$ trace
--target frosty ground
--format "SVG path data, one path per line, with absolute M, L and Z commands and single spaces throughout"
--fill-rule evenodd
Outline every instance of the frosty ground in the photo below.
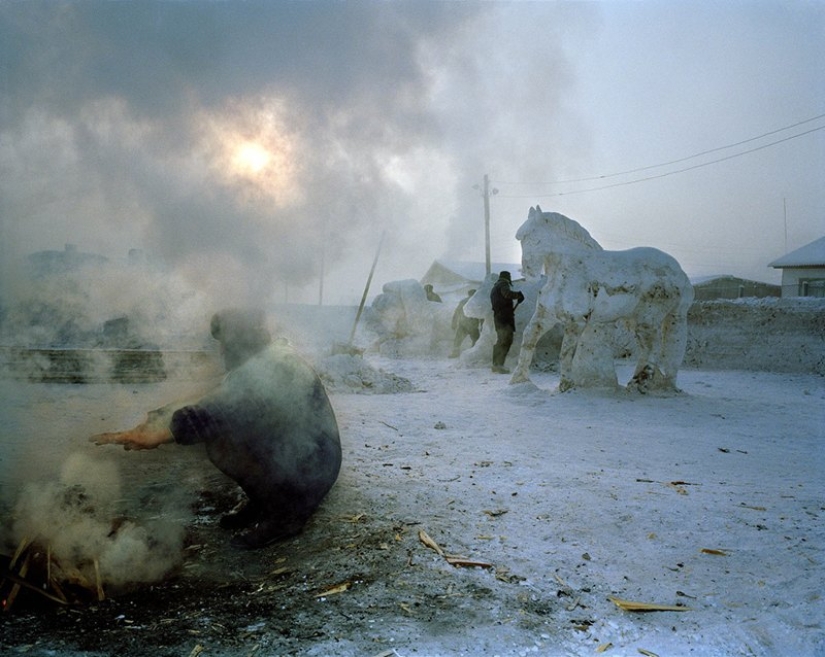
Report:
M 230 490 L 193 449 L 171 447 L 139 454 L 88 445 L 85 437 L 96 430 L 128 426 L 142 411 L 165 402 L 180 383 L 149 384 L 115 394 L 110 387 L 2 384 L 6 401 L 35 414 L 38 431 L 53 441 L 54 454 L 84 451 L 116 460 L 133 494 L 162 496 L 173 487 L 189 491 L 193 508 L 183 566 L 174 577 L 74 611 L 32 605 L 3 616 L 2 652 L 36 655 L 305 655 L 638 655 L 825 655 L 825 604 L 823 596 L 825 381 L 820 375 L 683 369 L 678 377 L 682 393 L 652 396 L 616 391 L 558 392 L 556 373 L 534 373 L 533 384 L 510 385 L 508 378 L 442 358 L 394 360 L 366 357 L 397 394 L 349 394 L 342 388 L 331 393 L 346 453 L 341 477 L 323 506 L 300 536 L 257 553 L 232 552 L 216 523 Z M 685 611 L 627 612 L 609 598 L 677 606 Z M 432 545 L 481 565 L 451 565 Z M 35 424 L 20 413 L 15 427 L 26 432 Z M 630 378 L 628 366 L 619 366 L 619 380 Z

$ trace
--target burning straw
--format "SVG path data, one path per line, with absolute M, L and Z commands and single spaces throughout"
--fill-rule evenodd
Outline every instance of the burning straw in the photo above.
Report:
M 129 584 L 158 581 L 181 562 L 184 530 L 180 524 L 157 519 L 141 523 L 124 517 L 118 506 L 121 502 L 119 473 L 114 463 L 75 454 L 64 464 L 59 481 L 28 485 L 15 507 L 12 537 L 18 547 L 8 566 L 0 576 L 5 602 L 5 610 L 9 610 L 21 588 L 34 589 L 58 603 L 77 602 L 87 599 L 104 600 L 107 587 L 119 587 Z M 66 590 L 77 593 L 71 600 Z

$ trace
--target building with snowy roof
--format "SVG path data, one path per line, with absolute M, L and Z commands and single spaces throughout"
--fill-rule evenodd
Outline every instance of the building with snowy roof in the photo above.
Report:
M 771 262 L 768 266 L 782 270 L 781 297 L 825 297 L 825 236 L 818 239 L 787 254 Z
M 43 251 L 31 254 L 27 257 L 27 263 L 30 275 L 39 276 L 54 274 L 64 274 L 71 271 L 75 271 L 87 266 L 103 266 L 109 261 L 105 256 L 81 252 L 75 244 L 66 244 L 63 251 L 51 250 Z
M 745 279 L 729 275 L 714 275 L 708 276 L 691 278 L 696 301 L 704 301 L 720 299 L 731 299 L 751 297 L 755 298 L 776 297 L 781 296 L 781 289 L 779 285 Z
M 486 266 L 484 262 L 463 262 L 457 261 L 435 260 L 420 281 L 422 286 L 429 284 L 433 286 L 434 291 L 447 300 L 456 300 L 464 297 L 470 289 L 478 289 L 486 278 Z M 522 280 L 521 264 L 494 262 L 491 265 L 491 272 L 509 271 L 514 282 Z

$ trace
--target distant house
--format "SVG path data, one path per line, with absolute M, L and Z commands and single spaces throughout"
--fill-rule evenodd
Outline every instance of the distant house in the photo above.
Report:
M 691 282 L 694 289 L 696 301 L 703 301 L 719 299 L 732 299 L 750 297 L 762 298 L 767 297 L 779 297 L 781 293 L 781 286 L 740 278 L 730 275 L 716 275 L 711 276 L 692 278 Z
M 79 269 L 86 266 L 93 265 L 99 266 L 108 262 L 108 258 L 96 254 L 80 252 L 75 244 L 66 244 L 63 251 L 48 250 L 31 254 L 27 258 L 29 270 L 32 275 L 39 276 L 55 274 L 62 274 Z
M 782 270 L 781 297 L 825 297 L 825 236 L 822 237 L 771 262 L 768 266 Z
M 484 262 L 466 262 L 435 260 L 420 281 L 422 285 L 432 284 L 434 291 L 447 301 L 456 301 L 464 297 L 470 289 L 478 289 L 486 277 L 486 266 Z M 491 272 L 510 271 L 513 281 L 523 280 L 520 264 L 506 263 L 491 263 Z

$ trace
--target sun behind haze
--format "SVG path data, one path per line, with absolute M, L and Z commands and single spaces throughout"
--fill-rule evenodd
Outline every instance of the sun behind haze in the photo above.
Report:
M 283 208 L 300 202 L 303 197 L 299 175 L 300 154 L 296 152 L 297 135 L 290 135 L 285 124 L 273 102 L 250 100 L 231 103 L 228 108 L 215 112 L 203 112 L 201 116 L 203 148 L 207 155 L 212 173 L 225 185 L 234 190 L 240 203 L 267 203 L 273 208 Z
M 578 220 L 607 250 L 651 245 L 673 254 L 690 276 L 727 274 L 776 283 L 780 274 L 767 263 L 823 235 L 825 151 L 825 94 L 820 63 L 825 60 L 825 3 L 800 0 L 769 0 L 757 3 L 679 2 L 357 2 L 68 2 L 0 2 L 0 287 L 11 278 L 11 265 L 32 252 L 76 245 L 79 250 L 122 259 L 132 249 L 143 251 L 224 299 L 246 289 L 262 301 L 316 301 L 321 286 L 328 303 L 358 303 L 380 235 L 386 234 L 372 292 L 388 281 L 422 277 L 434 260 L 485 261 L 484 176 L 489 176 L 491 260 L 518 264 L 521 250 L 514 234 L 534 204 Z

